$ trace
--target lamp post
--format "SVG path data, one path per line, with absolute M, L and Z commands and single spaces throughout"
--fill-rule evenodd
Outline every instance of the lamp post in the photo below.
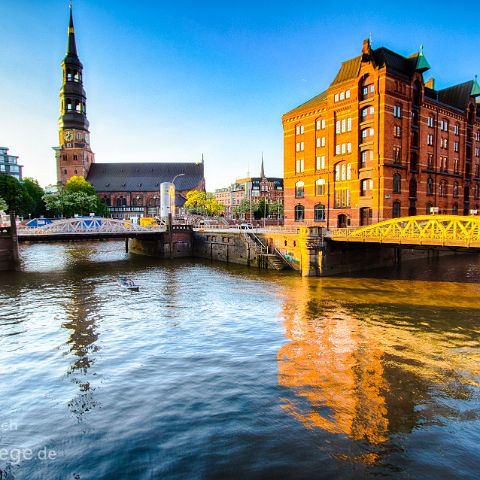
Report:
M 172 207 L 173 202 L 173 209 L 175 209 L 175 185 L 174 183 L 177 178 L 185 175 L 185 173 L 181 173 L 174 176 L 171 182 L 173 188 L 170 189 L 170 206 L 168 216 L 168 220 L 169 242 L 169 248 L 170 258 L 173 258 L 173 231 L 172 233 L 173 228 Z M 172 197 L 173 194 L 173 199 Z
M 252 217 L 252 189 L 253 185 L 251 181 L 250 183 L 246 185 L 249 185 L 249 222 L 253 224 Z
M 264 212 L 263 227 L 264 229 L 266 228 L 266 224 L 267 206 L 267 198 L 265 195 L 264 200 Z

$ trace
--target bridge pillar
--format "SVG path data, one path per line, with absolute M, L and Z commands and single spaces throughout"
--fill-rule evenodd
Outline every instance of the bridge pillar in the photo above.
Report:
M 301 260 L 301 270 L 302 276 L 317 276 L 321 275 L 322 257 L 322 252 L 321 248 L 322 246 L 321 227 L 301 227 L 299 240 L 300 244 Z
M 144 236 L 139 235 L 138 237 L 128 239 L 127 251 L 131 253 L 162 258 L 183 258 L 192 256 L 193 234 L 191 226 L 175 225 L 172 228 L 172 232 L 162 232 L 152 238 L 152 235 Z
M 13 270 L 17 267 L 19 259 L 18 246 L 18 242 L 15 213 L 13 211 L 10 216 L 11 226 L 7 228 L 0 229 L 0 271 Z

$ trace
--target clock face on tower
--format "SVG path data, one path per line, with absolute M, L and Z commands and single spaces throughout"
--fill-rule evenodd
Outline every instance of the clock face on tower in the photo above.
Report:
M 66 130 L 64 133 L 64 137 L 66 141 L 70 141 L 73 140 L 73 132 L 69 130 Z

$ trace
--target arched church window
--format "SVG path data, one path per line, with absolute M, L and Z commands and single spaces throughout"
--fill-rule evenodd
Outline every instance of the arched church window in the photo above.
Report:
M 68 68 L 66 71 L 66 77 L 67 81 L 71 81 L 72 79 L 72 73 L 70 69 Z

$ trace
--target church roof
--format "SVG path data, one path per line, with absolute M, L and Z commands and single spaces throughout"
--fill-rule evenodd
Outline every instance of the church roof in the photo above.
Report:
M 175 181 L 176 191 L 185 191 L 197 188 L 204 180 L 204 164 L 201 162 L 195 163 L 165 162 L 159 163 L 96 163 L 92 164 L 86 180 L 94 187 L 97 192 L 147 192 L 158 191 L 162 182 L 171 182 L 175 176 L 183 173 L 183 176 L 178 176 Z

